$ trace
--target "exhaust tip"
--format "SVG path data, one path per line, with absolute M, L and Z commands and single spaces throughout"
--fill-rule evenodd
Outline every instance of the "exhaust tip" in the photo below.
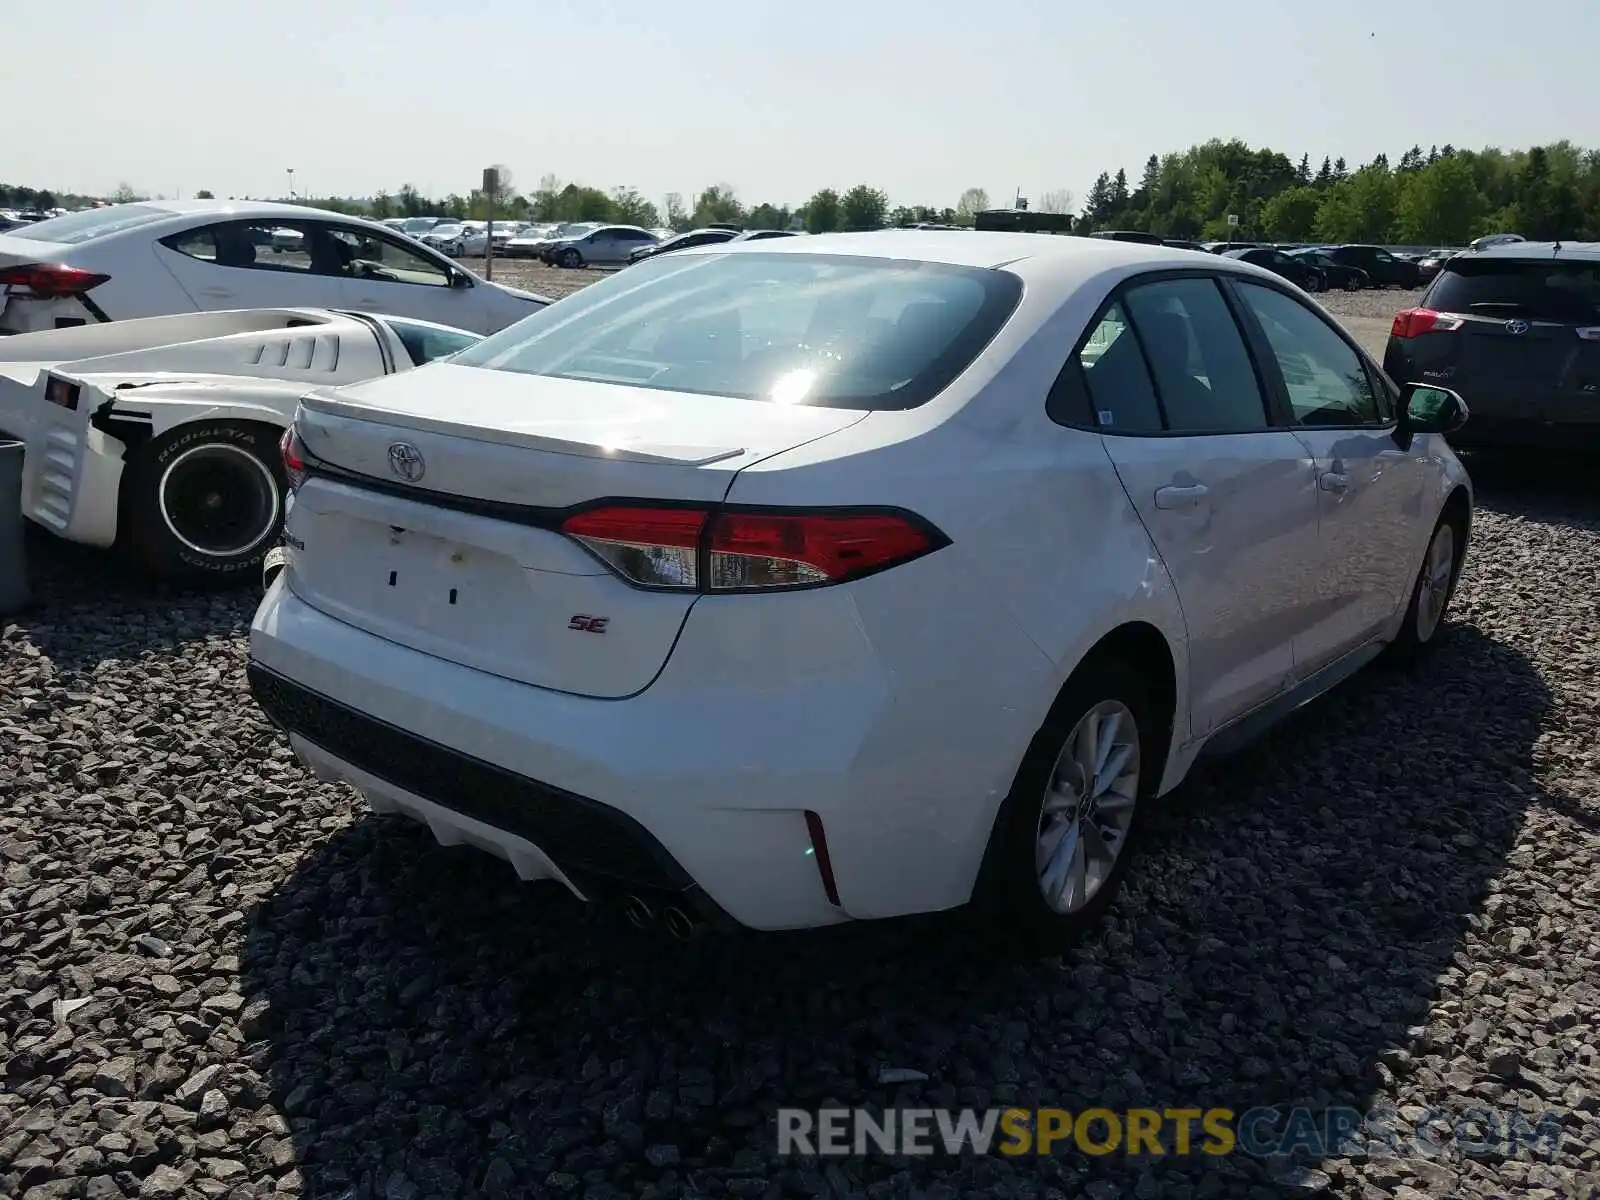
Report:
M 699 923 L 679 908 L 674 907 L 666 910 L 664 914 L 664 923 L 668 932 L 675 938 L 681 941 L 686 941 L 693 937 L 699 927 Z
M 623 911 L 629 922 L 637 928 L 643 929 L 648 927 L 654 923 L 655 917 L 654 912 L 646 902 L 637 895 L 631 895 L 624 900 Z

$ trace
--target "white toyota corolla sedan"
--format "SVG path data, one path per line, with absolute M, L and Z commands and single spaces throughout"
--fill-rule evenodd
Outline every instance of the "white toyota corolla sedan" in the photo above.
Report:
M 378 811 L 425 821 L 440 842 L 472 844 L 589 899 L 614 898 L 679 932 L 720 919 L 767 931 L 976 905 L 1045 945 L 1094 920 L 1114 897 L 1151 801 L 1178 785 L 1201 752 L 1235 746 L 1384 653 L 1403 660 L 1435 641 L 1468 545 L 1472 485 L 1442 437 L 1467 418 L 1454 392 L 1396 387 L 1311 299 L 1267 271 L 1214 255 L 1111 241 L 1026 234 L 890 231 L 708 247 L 646 260 L 433 367 L 304 398 L 283 448 L 296 499 L 286 527 L 287 559 L 252 623 L 249 672 L 255 696 L 314 774 L 355 785 Z

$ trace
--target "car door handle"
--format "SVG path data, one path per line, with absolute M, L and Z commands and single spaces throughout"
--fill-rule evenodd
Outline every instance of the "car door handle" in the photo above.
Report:
M 1158 488 L 1154 497 L 1156 508 L 1167 510 L 1192 507 L 1200 503 L 1208 493 L 1208 488 L 1201 484 L 1187 486 L 1171 485 Z
M 214 287 L 202 289 L 201 294 L 208 297 L 219 298 L 225 298 L 234 295 L 234 291 L 228 288 Z
M 1318 483 L 1321 490 L 1338 493 L 1346 491 L 1349 487 L 1350 479 L 1349 475 L 1341 472 L 1327 471 L 1319 476 Z

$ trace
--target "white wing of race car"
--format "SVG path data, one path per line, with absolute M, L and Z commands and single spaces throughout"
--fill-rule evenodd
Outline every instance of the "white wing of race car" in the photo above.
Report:
M 306 390 L 352 383 L 409 369 L 478 341 L 479 335 L 415 320 L 318 309 L 271 309 L 173 315 L 0 338 L 0 432 L 24 439 L 23 506 L 25 516 L 66 539 L 103 547 L 118 545 L 143 569 L 186 584 L 253 579 L 282 525 L 287 488 L 277 442 Z

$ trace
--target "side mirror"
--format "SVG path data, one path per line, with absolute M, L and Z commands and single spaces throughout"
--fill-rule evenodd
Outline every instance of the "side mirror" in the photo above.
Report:
M 472 277 L 465 271 L 458 269 L 452 269 L 450 276 L 450 288 L 459 290 L 471 288 L 473 284 Z
M 1401 412 L 1396 434 L 1403 448 L 1409 449 L 1412 438 L 1418 434 L 1437 433 L 1447 435 L 1460 429 L 1469 419 L 1469 409 L 1461 396 L 1452 390 L 1427 384 L 1413 383 L 1401 386 Z

